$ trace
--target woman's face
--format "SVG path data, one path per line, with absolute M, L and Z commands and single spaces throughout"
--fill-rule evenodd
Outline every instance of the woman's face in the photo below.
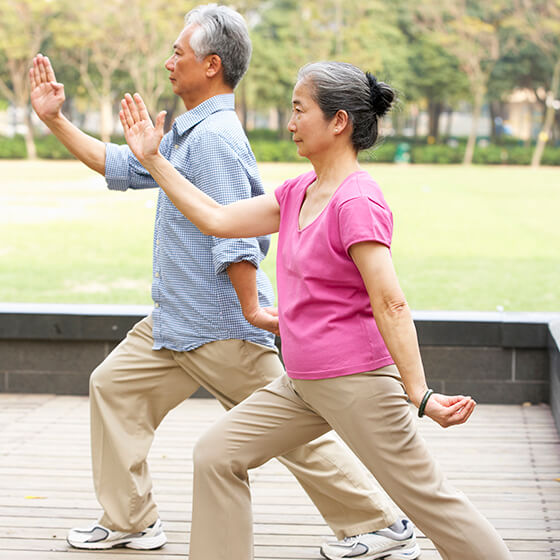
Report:
M 292 99 L 292 112 L 291 117 L 288 123 L 288 129 L 292 134 L 293 140 L 296 144 L 299 155 L 311 159 L 316 155 L 319 155 L 329 148 L 333 139 L 332 131 L 334 127 L 331 121 L 327 121 L 322 111 L 311 95 L 311 88 L 307 80 L 297 82 L 294 88 Z

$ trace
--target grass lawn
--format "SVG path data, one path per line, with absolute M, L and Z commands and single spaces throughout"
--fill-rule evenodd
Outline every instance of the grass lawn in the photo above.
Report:
M 379 182 L 394 213 L 395 221 L 393 256 L 402 286 L 413 309 L 551 311 L 560 311 L 560 171 L 556 168 L 531 169 L 527 167 L 398 166 L 381 164 L 365 166 Z M 37 302 L 150 304 L 152 231 L 157 191 L 108 192 L 102 178 L 77 162 L 40 162 L 0 161 L 0 302 Z M 283 180 L 309 169 L 307 164 L 261 164 L 260 168 L 266 187 L 272 189 Z M 274 250 L 264 262 L 265 271 L 274 279 Z

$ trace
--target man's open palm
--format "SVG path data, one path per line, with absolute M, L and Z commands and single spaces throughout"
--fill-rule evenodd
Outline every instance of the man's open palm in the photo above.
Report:
M 33 108 L 41 120 L 47 121 L 59 115 L 62 106 L 65 100 L 64 85 L 56 82 L 56 78 L 51 64 L 48 58 L 39 54 L 33 60 L 33 65 L 29 72 L 29 77 L 31 89 L 31 101 Z

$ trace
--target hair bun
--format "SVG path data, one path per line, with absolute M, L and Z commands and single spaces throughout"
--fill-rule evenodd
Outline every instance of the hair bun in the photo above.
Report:
M 383 82 L 378 82 L 375 76 L 368 72 L 365 73 L 367 78 L 370 90 L 370 99 L 373 111 L 378 117 L 384 116 L 389 110 L 395 97 L 394 91 L 388 85 Z

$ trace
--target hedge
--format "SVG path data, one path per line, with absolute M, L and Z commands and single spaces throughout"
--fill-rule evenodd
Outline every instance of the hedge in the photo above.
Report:
M 371 149 L 359 154 L 360 161 L 389 163 L 394 161 L 397 152 L 401 153 L 406 143 L 410 162 L 421 164 L 457 164 L 462 162 L 466 143 L 464 139 L 443 144 L 428 144 L 424 138 L 387 138 Z M 517 140 L 511 140 L 501 145 L 489 144 L 483 146 L 479 144 L 474 151 L 473 164 L 496 165 L 506 164 L 515 165 L 529 165 L 532 157 L 534 146 L 524 146 Z M 302 161 L 292 141 L 276 139 L 276 131 L 250 131 L 249 137 L 257 162 L 295 162 Z M 72 159 L 71 155 L 61 143 L 52 135 L 36 138 L 38 157 L 46 159 Z M 0 159 L 22 159 L 26 157 L 25 141 L 21 135 L 10 138 L 0 136 Z M 541 164 L 555 166 L 560 165 L 560 147 L 547 146 L 544 151 Z M 124 138 L 115 136 L 112 140 L 118 143 L 124 143 Z

